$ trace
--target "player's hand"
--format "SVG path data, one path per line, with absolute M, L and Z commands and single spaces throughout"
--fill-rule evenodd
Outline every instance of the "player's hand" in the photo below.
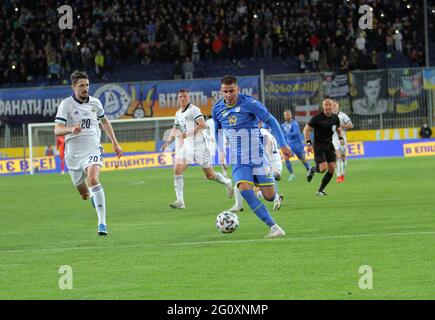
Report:
M 117 143 L 112 147 L 114 147 L 114 151 L 116 152 L 118 159 L 123 155 L 122 150 L 122 149 L 118 143 Z
M 286 160 L 290 159 L 292 156 L 292 152 L 290 148 L 288 147 L 290 146 L 283 146 L 281 149 L 282 154 L 284 155 L 285 159 Z
M 78 134 L 82 131 L 80 125 L 78 124 L 76 124 L 72 126 L 71 133 L 74 134 Z
M 169 144 L 170 143 L 166 142 L 163 144 L 162 145 L 160 148 L 160 151 L 164 151 L 168 146 Z
M 225 154 L 222 152 L 220 152 L 219 155 L 219 164 L 223 164 L 224 166 L 225 162 Z
M 306 150 L 307 154 L 309 154 L 313 153 L 313 146 L 312 145 L 308 145 Z
M 182 138 L 184 139 L 190 136 L 193 136 L 194 134 L 194 132 L 192 131 L 186 132 L 188 131 L 182 133 Z
M 341 145 L 344 146 L 345 144 L 345 143 L 344 139 L 340 138 L 342 139 L 339 139 Z

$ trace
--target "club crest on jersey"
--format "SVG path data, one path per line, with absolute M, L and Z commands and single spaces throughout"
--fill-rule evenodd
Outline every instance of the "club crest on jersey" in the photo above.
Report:
M 235 108 L 235 112 L 240 112 L 240 106 Z
M 117 119 L 125 114 L 131 102 L 131 98 L 126 90 L 121 86 L 114 84 L 108 84 L 102 86 L 95 91 L 94 96 L 101 101 L 104 107 L 104 111 L 106 115 L 109 119 Z

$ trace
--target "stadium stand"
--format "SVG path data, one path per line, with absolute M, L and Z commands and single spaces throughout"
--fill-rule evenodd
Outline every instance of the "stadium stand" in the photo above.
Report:
M 421 0 L 407 1 L 409 8 L 400 0 L 367 1 L 374 9 L 374 30 L 367 30 L 361 33 L 362 40 L 358 40 L 360 33 L 358 26 L 359 17 L 357 1 L 333 0 L 265 1 L 243 0 L 238 1 L 218 0 L 209 1 L 203 0 L 122 0 L 24 1 L 4 0 L 0 8 L 0 87 L 14 87 L 63 84 L 67 75 L 76 68 L 85 69 L 98 82 L 172 79 L 176 76 L 175 61 L 183 62 L 187 56 L 194 61 L 194 78 L 220 76 L 223 71 L 239 75 L 258 74 L 261 68 L 268 74 L 326 71 L 424 66 L 424 38 Z M 60 15 L 55 9 L 65 3 L 82 9 L 74 13 L 74 29 L 59 32 L 58 21 Z M 97 74 L 96 59 L 102 63 Z M 432 36 L 431 49 L 434 54 L 435 43 Z M 312 52 L 314 47 L 318 52 L 318 60 Z M 342 66 L 343 55 L 349 61 Z M 432 33 L 434 28 L 432 16 L 431 23 Z M 402 35 L 396 37 L 396 30 Z

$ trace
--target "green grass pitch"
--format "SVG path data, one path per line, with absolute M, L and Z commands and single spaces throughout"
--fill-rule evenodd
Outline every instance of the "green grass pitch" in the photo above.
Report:
M 101 179 L 107 198 L 109 237 L 99 239 L 96 233 L 96 214 L 89 201 L 82 201 L 72 186 L 68 175 L 45 175 L 0 177 L 0 299 L 435 299 L 435 208 L 434 203 L 435 157 L 360 160 L 350 160 L 346 182 L 338 185 L 334 179 L 327 188 L 328 197 L 315 197 L 322 176 L 316 175 L 311 184 L 306 182 L 302 163 L 294 163 L 296 180 L 288 183 L 286 169 L 279 189 L 285 196 L 283 207 L 272 216 L 288 233 L 284 239 L 264 240 L 269 229 L 245 206 L 245 212 L 239 213 L 240 227 L 235 233 L 228 235 L 220 234 L 215 227 L 216 214 L 234 204 L 227 197 L 223 186 L 204 180 L 200 168 L 189 168 L 185 174 L 186 210 L 174 211 L 167 206 L 174 198 L 172 169 L 136 170 L 103 173 Z M 73 271 L 73 290 L 59 290 L 59 267 L 69 264 Z M 359 267 L 369 265 L 373 270 L 373 289 L 360 289 Z

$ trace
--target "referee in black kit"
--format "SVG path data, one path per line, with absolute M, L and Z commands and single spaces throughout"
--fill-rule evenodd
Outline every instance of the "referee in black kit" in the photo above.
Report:
M 333 99 L 325 98 L 322 104 L 322 112 L 311 118 L 311 119 L 304 128 L 304 135 L 307 146 L 307 153 L 312 153 L 314 148 L 314 157 L 316 166 L 313 166 L 307 174 L 307 178 L 308 182 L 311 182 L 315 172 L 323 173 L 327 171 L 322 180 L 321 185 L 316 194 L 319 196 L 327 195 L 324 189 L 332 178 L 335 170 L 336 155 L 334 146 L 332 142 L 332 136 L 336 130 L 341 144 L 344 145 L 344 140 L 342 136 L 342 131 L 340 125 L 340 121 L 338 116 L 332 112 Z M 314 129 L 314 144 L 310 139 L 310 135 Z

